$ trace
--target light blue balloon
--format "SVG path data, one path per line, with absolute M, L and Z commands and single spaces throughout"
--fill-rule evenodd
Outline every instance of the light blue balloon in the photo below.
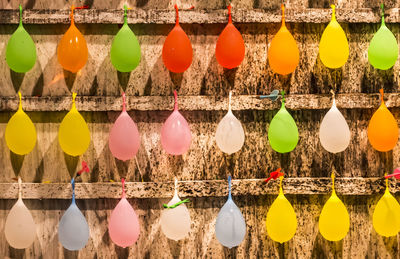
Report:
M 242 214 L 240 210 L 236 205 L 232 199 L 231 195 L 230 186 L 229 188 L 229 196 L 227 201 L 221 209 L 218 215 L 216 220 L 215 233 L 218 240 L 223 246 L 230 248 L 238 246 L 244 239 L 246 232 L 246 224 Z M 229 187 L 230 185 L 230 176 L 229 179 Z
M 89 228 L 86 220 L 84 216 L 76 205 L 74 196 L 73 194 L 72 202 L 70 206 L 66 211 L 59 222 L 58 235 L 59 240 L 63 247 L 69 250 L 74 251 L 82 249 L 87 244 L 89 237 Z

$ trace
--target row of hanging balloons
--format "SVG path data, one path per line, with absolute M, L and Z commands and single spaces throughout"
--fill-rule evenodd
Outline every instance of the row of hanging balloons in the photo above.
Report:
M 279 194 L 267 212 L 266 223 L 266 230 L 271 239 L 280 243 L 286 242 L 293 238 L 297 229 L 297 216 L 291 204 L 284 195 L 282 186 L 283 174 L 279 168 L 275 173 L 274 178 L 280 178 Z M 118 246 L 125 247 L 131 246 L 139 239 L 140 227 L 138 216 L 126 198 L 124 178 L 122 180 L 122 198 L 111 214 L 108 224 L 108 229 L 111 240 Z M 21 180 L 19 177 L 19 195 L 17 201 L 8 214 L 5 225 L 5 234 L 7 242 L 14 248 L 23 249 L 28 247 L 33 243 L 36 236 L 36 227 L 32 215 L 23 202 L 21 192 Z M 228 180 L 229 191 L 228 199 L 218 214 L 215 226 L 215 234 L 218 241 L 224 246 L 230 248 L 238 246 L 244 240 L 246 233 L 246 223 L 240 210 L 234 202 L 231 193 L 231 176 Z M 85 247 L 90 237 L 87 221 L 77 206 L 75 200 L 75 178 L 71 180 L 72 188 L 72 203 L 60 220 L 58 228 L 58 238 L 63 247 L 69 250 L 79 250 Z M 346 207 L 336 194 L 334 186 L 334 173 L 332 173 L 332 194 L 323 207 L 319 219 L 319 231 L 324 238 L 330 241 L 341 241 L 347 234 L 350 227 L 350 218 Z M 175 194 L 168 204 L 164 204 L 164 209 L 161 214 L 160 221 L 161 229 L 167 238 L 177 241 L 186 237 L 190 231 L 191 220 L 189 212 L 185 204 L 189 199 L 181 200 L 178 195 L 177 181 L 175 178 Z M 388 179 L 386 179 L 386 188 L 385 192 L 376 205 L 373 214 L 373 227 L 378 234 L 385 237 L 396 236 L 400 230 L 400 205 L 389 191 L 388 186 Z
M 285 25 L 284 5 L 282 5 L 282 26 L 271 42 L 268 52 L 269 65 L 274 72 L 283 75 L 291 74 L 296 68 L 299 62 L 299 50 L 295 40 Z M 335 18 L 335 6 L 332 4 L 332 18 L 322 35 L 319 46 L 319 55 L 322 62 L 327 68 L 341 68 L 346 62 L 349 55 L 349 46 L 345 33 Z M 162 52 L 162 58 L 165 65 L 171 72 L 181 73 L 188 69 L 192 62 L 193 51 L 190 40 L 179 24 L 178 8 L 175 4 L 176 14 L 176 24 L 165 40 Z M 113 66 L 120 72 L 131 72 L 139 65 L 141 58 L 141 52 L 139 43 L 135 35 L 129 27 L 127 21 L 127 7 L 124 6 L 124 24 L 113 40 L 110 55 Z M 88 49 L 85 39 L 75 25 L 73 13 L 75 9 L 84 8 L 71 6 L 71 25 L 60 41 L 57 50 L 58 61 L 64 69 L 75 73 L 84 67 L 88 58 Z M 7 45 L 6 54 L 6 62 L 13 71 L 23 73 L 29 71 L 34 65 L 36 61 L 36 49 L 33 41 L 22 25 L 22 9 L 20 5 L 20 22 L 18 28 L 11 37 Z M 229 4 L 228 9 L 229 20 L 227 25 L 217 40 L 215 55 L 219 64 L 225 68 L 231 69 L 239 66 L 245 57 L 245 47 L 243 39 L 240 33 L 232 23 L 231 8 Z M 385 26 L 383 7 L 382 3 L 382 21 L 381 26 L 372 39 L 368 51 L 369 62 L 377 69 L 386 70 L 394 65 L 398 57 L 398 47 L 396 39 L 392 32 Z

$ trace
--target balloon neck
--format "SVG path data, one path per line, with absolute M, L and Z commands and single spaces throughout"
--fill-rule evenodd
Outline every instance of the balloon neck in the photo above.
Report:
M 286 27 L 285 24 L 285 8 L 284 4 L 281 5 L 282 15 L 282 27 Z
M 384 103 L 384 91 L 382 87 L 379 91 L 381 95 L 381 101 L 383 105 Z
M 174 6 L 176 13 L 176 24 L 174 25 L 179 26 L 179 12 L 177 4 L 174 5 Z
M 178 104 L 177 93 L 175 89 L 174 92 L 174 111 L 177 111 L 178 109 Z
M 228 23 L 232 23 L 231 7 L 231 4 L 229 4 L 227 8 L 228 8 Z
M 124 24 L 127 24 L 127 9 L 128 11 L 127 5 L 124 5 Z
M 335 6 L 336 5 L 331 5 L 332 11 L 332 16 L 331 21 L 336 21 Z
M 122 187 L 122 197 L 120 198 L 126 198 L 125 185 L 125 179 L 123 178 L 121 179 Z
M 279 179 L 280 179 L 279 188 L 279 195 L 283 195 L 283 187 L 282 189 L 283 176 L 280 176 Z
M 20 92 L 18 92 L 19 100 L 19 102 L 18 111 L 22 111 L 22 96 Z
M 76 100 L 77 93 L 73 92 L 72 99 L 72 110 L 76 109 L 75 98 Z
M 73 5 L 72 4 L 71 9 L 70 15 L 71 25 L 74 25 L 74 12 L 75 6 Z
M 381 12 L 382 22 L 382 26 L 385 26 L 384 17 L 384 5 L 382 2 L 381 7 Z
M 125 92 L 123 92 L 122 97 L 123 101 L 123 105 L 122 110 L 125 111 L 126 111 L 126 97 Z
M 332 107 L 336 107 L 336 102 L 335 98 L 333 98 Z
M 75 178 L 72 178 L 71 180 L 72 194 L 72 202 L 75 203 Z
M 231 200 L 232 199 L 231 190 L 231 176 L 228 176 L 228 200 Z
M 18 200 L 22 200 L 22 181 L 21 177 L 18 177 Z
M 22 5 L 19 5 L 20 18 L 19 16 L 20 20 L 19 21 L 19 26 L 22 27 L 23 27 L 22 20 Z

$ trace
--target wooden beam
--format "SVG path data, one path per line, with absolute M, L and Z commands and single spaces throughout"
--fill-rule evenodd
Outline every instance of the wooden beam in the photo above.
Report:
M 340 195 L 371 195 L 382 193 L 385 188 L 385 183 L 383 178 L 365 178 L 357 177 L 355 178 L 337 178 L 335 182 L 336 192 Z M 182 181 L 178 183 L 179 189 L 179 195 L 182 197 L 200 197 L 227 196 L 227 181 L 219 180 L 197 180 L 193 181 Z M 331 194 L 331 178 L 286 178 L 283 182 L 284 194 L 309 195 Z M 22 197 L 25 199 L 71 199 L 71 185 L 68 183 L 22 183 Z M 127 182 L 125 185 L 127 198 L 167 198 L 173 196 L 174 188 L 174 182 Z M 75 191 L 77 199 L 121 198 L 121 183 L 76 183 Z M 278 194 L 278 180 L 271 180 L 268 184 L 264 183 L 264 179 L 240 179 L 232 181 L 232 195 L 236 196 L 247 195 L 257 195 Z M 15 199 L 18 195 L 18 183 L 0 183 L 0 199 Z M 392 180 L 390 188 L 393 193 L 399 192 L 400 182 Z
M 75 11 L 75 22 L 86 24 L 123 24 L 123 10 L 112 10 L 84 9 Z M 153 10 L 133 9 L 128 12 L 128 22 L 131 24 L 175 24 L 175 10 Z M 28 9 L 23 11 L 23 23 L 28 24 L 69 24 L 70 20 L 69 15 L 71 10 L 36 10 Z M 237 23 L 277 23 L 281 22 L 281 14 L 280 9 L 272 10 L 267 10 L 257 9 L 253 10 L 233 9 L 232 14 L 233 21 Z M 227 14 L 227 10 L 197 10 L 180 10 L 180 22 L 190 24 L 204 24 L 227 23 L 228 18 Z M 315 8 L 303 9 L 295 9 L 287 8 L 285 11 L 286 21 L 296 23 L 328 23 L 331 18 L 331 9 L 319 9 Z M 380 23 L 380 9 L 363 8 L 361 9 L 348 9 L 336 8 L 336 17 L 339 22 L 348 23 Z M 19 20 L 19 10 L 4 9 L 0 11 L 0 24 L 18 24 Z M 387 23 L 396 23 L 400 22 L 400 15 L 399 8 L 394 8 L 385 10 Z
M 178 96 L 180 110 L 187 110 L 191 111 L 195 110 L 210 111 L 227 110 L 228 106 L 228 101 L 226 97 L 214 96 Z M 59 96 L 51 97 L 23 97 L 23 109 L 26 111 L 68 111 L 71 107 L 72 96 Z M 331 107 L 332 101 L 331 95 L 325 94 L 304 94 L 298 95 L 294 94 L 286 96 L 286 108 L 293 110 L 316 109 L 327 109 Z M 173 105 L 174 101 L 172 96 L 129 96 L 127 99 L 127 110 L 151 111 L 164 110 L 173 110 Z M 122 97 L 83 96 L 76 97 L 76 104 L 79 111 L 120 111 L 122 106 Z M 352 109 L 377 109 L 380 103 L 380 99 L 379 94 L 372 94 L 353 93 L 349 94 L 340 94 L 336 95 L 337 108 Z M 261 99 L 255 95 L 232 96 L 232 110 L 270 110 L 279 109 L 281 101 L 273 102 L 267 99 Z M 17 110 L 19 101 L 17 97 L 0 97 L 0 111 L 13 111 Z M 389 93 L 385 95 L 385 102 L 388 107 L 400 107 L 400 93 Z

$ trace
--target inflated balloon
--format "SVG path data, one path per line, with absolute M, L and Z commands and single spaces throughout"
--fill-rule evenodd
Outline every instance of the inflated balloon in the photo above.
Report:
M 387 237 L 396 236 L 400 230 L 400 206 L 398 202 L 389 191 L 388 184 L 388 179 L 386 179 L 386 189 L 384 194 L 378 202 L 374 210 L 373 215 L 373 226 L 375 230 L 379 235 Z
M 243 146 L 245 137 L 244 133 L 243 128 L 240 122 L 233 114 L 231 110 L 231 92 L 229 92 L 229 106 L 227 114 L 223 118 L 219 123 L 217 127 L 216 134 L 216 142 L 218 146 L 224 153 L 231 154 L 236 152 L 240 150 Z
M 389 151 L 393 149 L 396 145 L 398 140 L 398 126 L 396 120 L 392 114 L 387 108 L 384 102 L 383 97 L 383 89 L 380 89 L 381 97 L 381 104 L 377 111 L 373 115 L 369 123 L 368 128 L 368 138 L 371 145 L 377 150 L 383 152 Z
M 189 126 L 186 120 L 180 113 L 178 110 L 177 95 L 176 91 L 174 91 L 175 103 L 174 110 L 172 114 L 168 118 L 165 122 L 162 127 L 161 134 L 161 142 L 162 146 L 167 153 L 173 155 L 181 155 L 185 153 L 189 149 L 191 142 L 191 134 Z
M 125 248 L 134 244 L 138 239 L 140 232 L 139 218 L 130 204 L 126 198 L 125 189 L 125 181 L 126 180 L 122 179 L 122 195 L 121 199 L 111 214 L 109 221 L 108 228 L 109 234 L 113 242 L 117 245 Z
M 125 98 L 125 93 L 123 93 L 123 110 L 115 122 L 110 132 L 109 139 L 109 147 L 114 157 L 124 161 L 131 159 L 135 156 L 140 146 L 140 136 L 137 127 L 135 123 L 126 111 Z
M 141 58 L 141 51 L 139 43 L 135 35 L 129 27 L 127 20 L 127 7 L 125 4 L 124 9 L 124 23 L 122 27 L 117 34 L 112 42 L 110 55 L 112 64 L 118 71 L 123 72 L 129 72 L 135 69 L 139 65 Z
M 384 18 L 383 3 L 382 6 L 382 21 L 380 29 L 376 32 L 371 41 L 368 50 L 368 59 L 370 63 L 373 67 L 378 69 L 385 70 L 389 69 L 396 63 L 398 56 L 399 51 L 398 50 L 398 46 L 397 41 L 395 37 L 391 31 L 387 28 L 385 24 Z
M 175 178 L 175 192 L 173 198 L 167 203 L 169 204 L 164 204 L 165 209 L 162 211 L 160 221 L 162 233 L 163 232 L 167 238 L 177 241 L 182 239 L 186 237 L 190 231 L 190 227 L 191 221 L 189 211 L 184 203 L 189 202 L 188 199 L 182 201 L 179 197 L 178 194 L 177 180 Z
M 287 28 L 285 24 L 284 5 L 281 5 L 282 11 L 282 24 L 280 29 L 273 39 L 270 45 L 268 52 L 268 56 L 269 64 L 271 68 L 274 72 L 282 75 L 286 75 L 292 73 L 296 68 L 299 62 L 299 50 L 296 42 L 292 35 Z
M 335 6 L 331 4 L 332 12 L 332 17 L 330 22 L 323 32 L 320 42 L 319 47 L 319 55 L 322 62 L 326 67 L 331 68 L 339 68 L 343 66 L 346 62 L 348 58 L 349 54 L 349 47 L 346 35 L 342 28 L 336 20 L 335 13 Z
M 192 62 L 193 51 L 191 43 L 188 37 L 179 24 L 179 17 L 178 8 L 175 4 L 176 16 L 176 22 L 175 26 L 172 30 L 168 35 L 164 43 L 162 51 L 162 56 L 164 64 L 171 72 L 177 73 L 181 73 L 188 69 Z
M 240 210 L 232 200 L 231 191 L 231 179 L 230 175 L 228 179 L 229 185 L 229 193 L 227 202 L 223 206 L 218 214 L 216 221 L 215 229 L 215 233 L 218 240 L 223 246 L 230 248 L 238 246 L 244 239 L 246 232 L 246 224 L 242 214 Z
M 22 108 L 21 94 L 22 93 L 18 92 L 19 98 L 19 106 L 18 110 L 11 118 L 8 123 L 6 127 L 5 133 L 5 137 L 6 143 L 10 150 L 16 154 L 21 155 L 25 155 L 31 152 L 34 147 L 36 143 L 37 136 L 35 127 L 28 115 L 24 112 Z
M 274 150 L 280 153 L 286 153 L 292 151 L 297 145 L 299 137 L 298 130 L 297 126 L 293 118 L 287 110 L 286 111 L 285 104 L 284 91 L 282 91 L 282 106 L 278 112 L 273 118 L 270 124 L 268 131 L 268 139 L 271 146 Z
M 20 20 L 19 25 L 16 31 L 12 35 L 7 44 L 6 53 L 6 60 L 9 67 L 14 71 L 19 73 L 23 73 L 27 72 L 32 69 L 36 62 L 36 48 L 34 43 L 32 39 L 23 26 L 22 21 L 22 7 L 20 4 L 19 8 L 20 12 Z
M 11 209 L 6 219 L 5 226 L 5 236 L 7 241 L 11 247 L 18 249 L 24 249 L 28 247 L 33 243 L 36 236 L 36 228 L 35 223 L 31 214 L 25 205 L 22 199 L 21 178 L 18 178 L 19 188 L 19 192 L 18 199 L 14 206 Z
M 59 241 L 63 246 L 65 248 L 72 251 L 76 251 L 81 249 L 85 247 L 89 239 L 89 227 L 86 220 L 84 216 L 77 206 L 75 200 L 75 191 L 74 193 L 75 185 L 75 181 L 74 177 L 71 181 L 72 189 L 72 200 L 71 204 L 62 217 L 59 223 L 58 232 L 58 237 Z
M 344 151 L 348 146 L 350 142 L 350 136 L 351 136 L 348 124 L 340 111 L 336 107 L 335 97 L 333 95 L 333 101 L 331 109 L 327 112 L 322 121 L 320 126 L 319 135 L 320 140 L 323 147 L 327 151 L 332 153 L 336 153 Z
M 63 36 L 60 41 L 58 45 L 57 52 L 58 60 L 61 65 L 64 69 L 74 73 L 78 72 L 86 64 L 88 57 L 88 50 L 86 41 L 81 33 L 75 25 L 74 20 L 74 15 L 73 13 L 76 8 L 72 5 L 70 17 L 71 19 L 71 24 L 68 30 Z
M 334 186 L 334 173 L 332 173 L 332 195 L 325 204 L 321 212 L 319 219 L 319 230 L 322 236 L 326 239 L 330 241 L 338 241 L 343 239 L 347 234 L 349 230 L 350 224 L 350 220 L 348 212 L 345 206 L 336 194 Z
M 275 200 L 268 211 L 266 220 L 266 224 L 267 232 L 271 239 L 277 242 L 282 243 L 289 241 L 293 237 L 296 232 L 297 226 L 297 220 L 295 212 L 292 206 L 283 194 L 282 185 L 283 176 L 280 176 L 280 188 L 278 197 Z
M 216 58 L 219 64 L 224 67 L 230 69 L 234 68 L 240 65 L 244 58 L 245 54 L 245 48 L 244 41 L 240 33 L 232 23 L 231 10 L 231 4 L 228 7 L 228 14 L 229 18 L 228 23 L 220 35 L 217 41 L 216 48 L 216 53 L 215 51 Z

